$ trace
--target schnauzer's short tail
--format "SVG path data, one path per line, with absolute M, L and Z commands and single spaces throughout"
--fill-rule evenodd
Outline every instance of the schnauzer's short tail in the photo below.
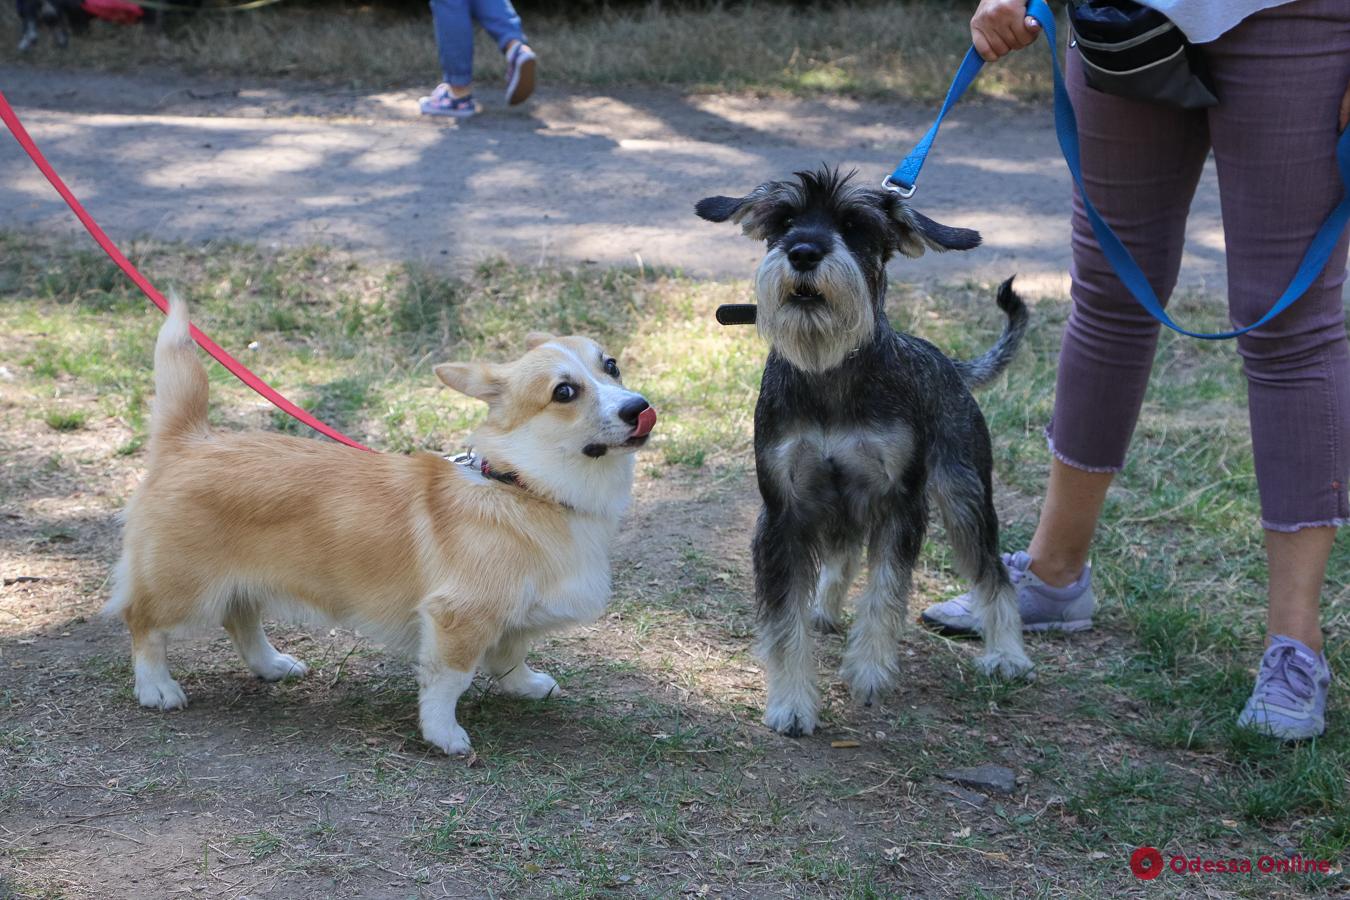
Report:
M 986 385 L 999 375 L 1014 358 L 1024 336 L 1029 320 L 1029 314 L 1025 304 L 1012 287 L 1014 278 L 1010 277 L 1000 285 L 996 301 L 1000 309 L 1006 314 L 1008 321 L 1001 335 L 992 348 L 976 359 L 967 361 L 953 361 L 966 384 L 973 388 Z

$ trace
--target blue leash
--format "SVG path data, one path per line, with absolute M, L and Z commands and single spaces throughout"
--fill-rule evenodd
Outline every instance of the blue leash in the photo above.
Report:
M 1054 79 L 1054 113 L 1056 133 L 1064 158 L 1078 187 L 1091 227 L 1107 260 L 1131 294 L 1154 318 L 1173 330 L 1192 337 L 1209 340 L 1231 339 L 1268 323 L 1304 295 L 1322 273 L 1350 217 L 1350 127 L 1342 133 L 1337 145 L 1337 161 L 1346 193 L 1313 238 L 1288 288 L 1265 315 L 1246 327 L 1222 333 L 1192 332 L 1176 324 L 1168 315 L 1134 259 L 1089 200 L 1082 180 L 1077 124 L 1060 69 L 1054 16 L 1044 0 L 1030 0 L 1027 13 L 1042 25 L 1050 55 Z M 917 178 L 946 115 L 976 78 L 984 63 L 972 46 L 963 59 L 934 124 L 892 174 L 883 181 L 883 186 L 907 199 L 915 192 Z

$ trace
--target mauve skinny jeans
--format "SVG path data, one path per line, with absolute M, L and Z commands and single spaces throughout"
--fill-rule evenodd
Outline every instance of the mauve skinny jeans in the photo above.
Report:
M 1068 52 L 1068 87 L 1078 116 L 1084 184 L 1095 205 L 1134 256 L 1164 303 L 1176 285 L 1189 206 L 1210 148 L 1215 155 L 1226 244 L 1229 315 L 1236 326 L 1254 322 L 1284 292 L 1314 234 L 1344 193 L 1335 162 L 1339 103 L 1350 82 L 1350 0 L 1301 0 L 1260 12 L 1202 48 L 1211 66 L 1221 104 L 1208 110 L 1188 111 L 1109 96 L 1086 87 L 1076 51 Z M 1345 524 L 1350 517 L 1350 357 L 1342 298 L 1349 235 L 1343 235 L 1321 277 L 1298 302 L 1267 325 L 1236 340 L 1248 384 L 1249 413 L 1263 528 L 1288 532 L 1307 527 Z M 1053 418 L 1047 432 L 1057 459 L 1087 471 L 1117 471 L 1122 467 L 1148 382 L 1160 327 L 1127 292 L 1099 250 L 1075 188 L 1072 245 L 1072 310 L 1062 342 Z

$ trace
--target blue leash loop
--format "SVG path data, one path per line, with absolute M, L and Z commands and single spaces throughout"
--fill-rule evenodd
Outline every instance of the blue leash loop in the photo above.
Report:
M 1074 180 L 1077 184 L 1090 225 L 1107 260 L 1130 293 L 1154 318 L 1175 331 L 1198 339 L 1217 340 L 1234 338 L 1266 324 L 1302 297 L 1322 273 L 1350 217 L 1350 127 L 1341 134 L 1337 146 L 1337 162 L 1346 192 L 1313 238 L 1289 286 L 1268 312 L 1251 325 L 1228 332 L 1214 333 L 1193 332 L 1176 324 L 1167 313 L 1137 263 L 1088 198 L 1082 178 L 1077 123 L 1060 68 L 1054 15 L 1043 0 L 1029 0 L 1027 13 L 1041 24 L 1049 51 L 1054 79 L 1054 120 L 1059 145 Z M 914 194 L 921 169 L 946 115 L 976 78 L 984 63 L 973 47 L 965 55 L 933 125 L 915 147 L 884 181 L 882 186 L 906 199 Z

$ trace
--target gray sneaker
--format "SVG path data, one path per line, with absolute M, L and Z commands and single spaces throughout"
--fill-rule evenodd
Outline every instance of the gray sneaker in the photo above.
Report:
M 1062 588 L 1048 586 L 1030 570 L 1031 557 L 1024 551 L 1003 555 L 1002 560 L 1016 589 L 1019 610 L 1025 632 L 1077 632 L 1091 629 L 1095 600 L 1092 588 L 1090 567 L 1086 567 L 1074 582 Z M 931 606 L 920 615 L 920 623 L 946 636 L 970 636 L 979 634 L 979 623 L 974 612 L 972 593 L 967 593 L 951 600 Z
M 1276 634 L 1264 653 L 1254 689 L 1238 719 L 1239 726 L 1261 734 L 1286 740 L 1296 740 L 1317 737 L 1325 731 L 1325 711 L 1330 682 L 1330 670 L 1325 654 L 1316 654 L 1300 641 Z

